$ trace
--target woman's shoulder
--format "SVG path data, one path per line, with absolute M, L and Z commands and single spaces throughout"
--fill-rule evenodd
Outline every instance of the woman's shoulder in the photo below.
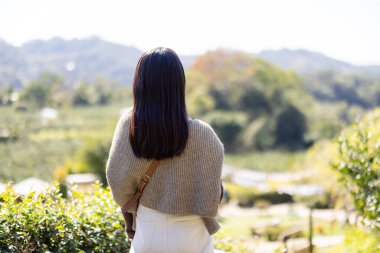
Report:
M 190 126 L 194 129 L 208 133 L 213 134 L 211 133 L 215 133 L 214 129 L 211 126 L 211 125 L 204 121 L 200 119 L 192 119 L 190 122 Z
M 121 109 L 119 120 L 119 122 L 125 124 L 130 120 L 132 113 L 132 107 L 128 108 L 126 108 L 122 110 Z
M 224 147 L 217 134 L 210 124 L 200 119 L 192 119 L 190 123 L 190 132 L 192 132 L 192 136 L 199 140 L 200 141 L 205 141 L 210 142 L 214 145 L 218 146 L 222 149 L 224 149 Z

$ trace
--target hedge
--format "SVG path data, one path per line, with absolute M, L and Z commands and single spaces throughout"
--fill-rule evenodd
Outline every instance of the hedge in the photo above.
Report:
M 104 188 L 100 182 L 93 184 L 93 189 L 89 192 L 74 190 L 69 193 L 69 199 L 63 197 L 60 191 L 60 184 L 56 181 L 53 185 L 40 193 L 32 192 L 27 195 L 19 195 L 8 185 L 4 193 L 0 193 L 0 252 L 45 252 L 116 252 L 120 253 L 129 252 L 130 245 L 124 231 L 124 221 L 119 207 L 113 200 L 109 187 Z M 239 246 L 229 238 L 225 238 L 222 230 L 213 236 L 215 248 L 234 252 L 245 252 L 239 242 Z
M 112 200 L 111 192 L 107 189 L 103 189 L 99 183 L 94 184 L 94 189 L 91 195 L 83 192 L 73 191 L 70 197 L 70 201 L 62 197 L 62 195 L 59 191 L 58 183 L 41 193 L 30 192 L 30 194 L 23 196 L 16 194 L 10 187 L 6 187 L 6 191 L 0 194 L 0 252 L 128 252 L 130 246 L 125 234 L 123 226 L 123 219 L 116 203 Z

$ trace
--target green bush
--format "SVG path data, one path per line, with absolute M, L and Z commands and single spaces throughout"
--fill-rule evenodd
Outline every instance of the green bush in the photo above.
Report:
M 311 195 L 313 196 L 303 195 L 295 195 L 294 198 L 295 202 L 301 202 L 306 204 L 307 206 L 318 209 L 323 209 L 334 208 L 333 203 L 332 194 L 329 192 L 327 192 L 323 194 Z
M 293 199 L 291 195 L 285 193 L 271 192 L 263 192 L 259 193 L 255 188 L 251 187 L 241 186 L 236 184 L 230 183 L 225 183 L 225 187 L 227 192 L 231 199 L 234 199 L 238 201 L 238 205 L 242 207 L 252 207 L 253 205 L 264 206 L 268 204 L 293 203 Z
M 99 182 L 95 183 L 92 191 L 88 192 L 73 190 L 68 201 L 59 192 L 59 185 L 56 181 L 53 186 L 40 193 L 33 192 L 24 196 L 16 194 L 8 185 L 4 193 L 0 193 L 0 252 L 78 252 L 116 252 L 120 253 L 129 252 L 130 244 L 126 236 L 124 225 L 124 221 L 119 208 L 113 200 L 109 187 L 103 188 Z M 213 236 L 215 248 L 224 250 L 228 252 L 246 252 L 242 243 L 237 244 L 231 239 L 224 236 L 222 230 Z
M 260 200 L 261 201 L 267 201 L 272 204 L 291 203 L 293 202 L 293 199 L 291 195 L 285 193 L 271 192 L 265 192 L 263 193 L 262 193 L 255 195 L 252 201 L 255 203 Z
M 213 239 L 214 247 L 215 249 L 222 250 L 226 252 L 241 253 L 249 253 L 247 252 L 253 253 L 254 251 L 250 249 L 248 249 L 248 245 L 247 241 L 243 238 L 239 239 L 229 237 L 224 234 L 223 228 L 213 235 Z
M 94 173 L 99 176 L 101 181 L 102 185 L 107 186 L 108 184 L 106 177 L 105 168 L 109 153 L 110 145 L 111 147 L 112 136 L 100 136 L 96 137 L 89 137 L 85 138 L 84 143 L 80 149 L 76 152 L 72 160 L 68 160 L 64 165 L 68 173 Z
M 256 190 L 252 187 L 241 186 L 237 184 L 229 183 L 225 183 L 225 187 L 227 192 L 230 199 L 234 199 L 238 201 L 238 205 L 244 207 L 252 207 L 253 203 L 253 199 L 256 194 L 257 194 L 257 190 Z
M 379 186 L 380 172 L 380 109 L 368 113 L 361 121 L 355 122 L 351 127 L 343 131 L 338 138 L 339 152 L 338 161 L 332 165 L 341 175 L 341 180 L 344 181 L 353 198 L 356 209 L 365 217 L 366 224 L 375 230 L 380 231 L 380 190 Z
M 345 239 L 343 243 L 335 252 L 348 253 L 380 253 L 380 243 L 379 245 L 380 238 L 380 234 L 367 231 L 360 228 L 354 227 L 350 227 L 346 229 L 345 235 Z
M 33 192 L 25 196 L 21 196 L 15 193 L 12 189 L 8 187 L 5 192 L 0 194 L 0 252 L 122 252 L 128 252 L 130 246 L 123 228 L 124 221 L 116 203 L 112 199 L 111 193 L 108 188 L 103 189 L 99 183 L 95 184 L 93 192 L 90 194 L 76 191 L 72 192 L 70 201 L 63 198 L 59 192 L 59 188 L 56 182 L 54 186 L 39 194 Z

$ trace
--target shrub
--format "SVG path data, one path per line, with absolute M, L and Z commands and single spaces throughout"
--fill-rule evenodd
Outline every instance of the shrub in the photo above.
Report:
M 242 207 L 251 207 L 255 205 L 263 207 L 272 204 L 288 203 L 292 203 L 293 199 L 291 195 L 285 193 L 271 192 L 263 192 L 259 193 L 254 187 L 241 186 L 236 184 L 230 183 L 225 183 L 226 190 L 230 196 L 230 198 L 238 201 L 238 205 Z
M 76 252 L 114 252 L 123 253 L 129 252 L 130 244 L 126 236 L 124 225 L 124 221 L 119 208 L 112 198 L 109 187 L 103 188 L 99 182 L 95 183 L 91 192 L 73 190 L 70 195 L 70 200 L 63 198 L 59 191 L 59 185 L 57 181 L 52 186 L 40 193 L 32 192 L 25 196 L 16 194 L 13 189 L 7 186 L 5 192 L 0 194 L 0 252 Z M 246 252 L 242 243 L 237 244 L 230 238 L 226 238 L 221 231 L 213 236 L 215 248 L 231 252 Z
M 72 192 L 70 201 L 63 198 L 59 192 L 58 182 L 40 194 L 33 192 L 25 196 L 21 196 L 17 194 L 9 187 L 0 196 L 0 252 L 114 252 L 128 252 L 130 246 L 125 234 L 123 226 L 124 222 L 117 205 L 112 199 L 111 193 L 108 188 L 103 189 L 99 183 L 95 184 L 92 194 L 87 194 L 77 191 Z
M 296 195 L 294 196 L 295 202 L 301 202 L 306 204 L 307 206 L 318 209 L 326 209 L 335 207 L 333 206 L 333 202 L 332 195 L 330 192 L 326 192 L 322 194 L 310 195 L 312 196 L 306 195 Z
M 101 181 L 102 185 L 107 186 L 108 184 L 106 177 L 105 168 L 109 153 L 112 138 L 108 137 L 100 136 L 102 137 L 91 138 L 89 137 L 84 139 L 84 145 L 77 151 L 72 159 L 67 161 L 64 165 L 63 170 L 66 170 L 66 173 L 94 173 L 99 176 Z
M 231 199 L 234 199 L 238 201 L 238 205 L 242 207 L 252 207 L 254 197 L 257 192 L 253 187 L 249 187 L 237 185 L 238 184 L 229 183 L 225 183 L 226 190 Z
M 340 172 L 342 181 L 344 181 L 353 198 L 354 204 L 357 210 L 365 217 L 364 221 L 373 229 L 380 231 L 380 187 L 379 189 L 380 176 L 380 110 L 376 110 L 366 115 L 361 121 L 357 121 L 349 128 L 341 132 L 338 140 L 339 150 L 339 154 L 337 162 L 333 164 L 333 168 Z
M 260 200 L 261 201 L 267 201 L 272 204 L 291 203 L 293 202 L 293 199 L 291 195 L 285 193 L 271 192 L 263 192 L 265 193 L 261 193 L 254 196 L 253 201 L 255 203 Z
M 379 243 L 380 239 L 380 234 L 367 231 L 360 228 L 354 227 L 348 227 L 345 232 L 345 238 L 343 243 L 335 252 L 348 253 L 380 253 L 380 245 Z
M 248 249 L 248 245 L 247 241 L 243 238 L 239 238 L 239 239 L 229 237 L 224 234 L 224 232 L 223 228 L 213 235 L 213 239 L 214 247 L 215 249 L 222 250 L 226 252 L 241 253 L 249 253 L 247 252 L 253 253 L 254 251 L 250 249 Z

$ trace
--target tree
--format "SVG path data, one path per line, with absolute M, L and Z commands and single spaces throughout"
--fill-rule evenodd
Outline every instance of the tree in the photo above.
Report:
M 209 52 L 199 57 L 187 72 L 187 93 L 190 98 L 198 98 L 189 100 L 190 111 L 205 115 L 209 113 L 205 110 L 223 110 L 225 114 L 212 119 L 214 126 L 218 128 L 219 134 L 224 136 L 227 149 L 232 150 L 236 147 L 265 149 L 272 148 L 277 144 L 292 148 L 304 147 L 304 141 L 303 136 L 306 131 L 306 120 L 303 114 L 298 108 L 307 108 L 304 103 L 309 101 L 309 97 L 305 90 L 301 79 L 293 71 L 285 71 L 257 57 L 251 56 L 242 52 L 221 49 Z M 228 117 L 225 113 L 242 113 L 248 116 L 250 122 L 242 125 Z M 265 122 L 270 122 L 271 126 L 258 127 L 259 124 L 250 124 L 263 117 Z M 243 146 L 237 144 L 243 135 L 249 137 L 249 141 L 243 141 Z M 205 95 L 208 99 L 199 99 L 199 94 Z M 252 126 L 248 131 L 246 126 Z
M 277 119 L 275 134 L 276 138 L 276 144 L 283 145 L 290 148 L 297 148 L 301 147 L 304 143 L 304 134 L 306 131 L 306 121 L 305 117 L 301 111 L 291 104 L 286 107 L 278 114 Z
M 1 104 L 5 105 L 12 104 L 12 97 L 13 91 L 14 91 L 12 86 L 10 85 L 9 85 L 0 90 L 0 106 Z
M 72 100 L 72 105 L 75 106 L 85 106 L 90 104 L 90 97 L 88 85 L 84 84 L 85 83 L 80 83 L 78 87 L 75 87 L 75 88 Z
M 52 106 L 54 103 L 53 94 L 56 90 L 60 89 L 63 85 L 63 78 L 55 74 L 46 72 L 41 74 L 38 78 L 34 80 L 28 85 L 23 89 L 20 95 L 20 101 L 26 103 L 32 107 L 37 108 L 41 108 L 45 106 Z

